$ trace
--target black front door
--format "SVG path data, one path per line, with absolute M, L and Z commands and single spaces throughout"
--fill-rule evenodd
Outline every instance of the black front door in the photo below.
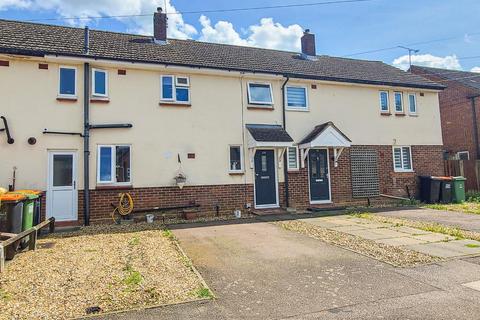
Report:
M 319 201 L 326 201 L 330 200 L 329 172 L 328 171 L 328 157 L 326 149 L 310 149 L 309 154 L 309 170 L 310 192 L 310 198 L 312 202 Z
M 277 204 L 276 183 L 276 175 L 275 158 L 275 154 L 273 150 L 257 150 L 255 154 L 254 162 L 255 170 L 255 194 L 256 206 L 262 206 L 275 205 Z

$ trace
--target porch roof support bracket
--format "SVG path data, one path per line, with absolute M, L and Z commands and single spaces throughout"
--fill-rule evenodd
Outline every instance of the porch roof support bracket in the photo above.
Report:
M 305 168 L 305 165 L 306 159 L 308 155 L 308 153 L 310 149 L 309 147 L 305 148 L 302 148 L 300 149 L 301 153 L 301 168 Z

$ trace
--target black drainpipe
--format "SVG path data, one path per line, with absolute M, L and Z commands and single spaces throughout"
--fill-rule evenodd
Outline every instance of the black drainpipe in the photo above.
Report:
M 284 153 L 283 165 L 284 173 L 284 177 L 285 183 L 284 181 L 286 205 L 287 209 L 289 206 L 289 189 L 288 170 L 288 147 Z M 286 129 L 286 110 L 285 91 L 285 87 L 290 78 L 287 74 L 286 79 L 282 85 L 282 105 L 283 127 L 285 131 Z
M 477 160 L 480 159 L 480 152 L 478 130 L 477 118 L 476 107 L 475 98 L 479 97 L 480 95 L 475 95 L 477 96 L 473 96 L 467 97 L 471 99 L 472 111 L 473 124 L 474 136 L 474 141 L 476 149 L 476 158 Z
M 89 148 L 89 134 L 90 130 L 89 115 L 90 84 L 89 73 L 90 75 L 90 67 L 89 63 L 84 63 L 84 128 L 84 132 L 83 136 L 84 142 L 84 223 L 87 227 L 90 223 L 90 204 L 89 181 L 89 157 L 90 153 Z M 85 27 L 85 49 L 85 54 L 89 54 L 89 32 L 88 27 Z

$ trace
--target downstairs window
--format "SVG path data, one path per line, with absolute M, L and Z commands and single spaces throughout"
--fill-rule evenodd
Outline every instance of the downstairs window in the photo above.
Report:
M 126 145 L 102 145 L 98 147 L 97 181 L 99 184 L 130 184 L 131 180 L 131 163 L 130 146 Z
M 403 146 L 399 147 L 393 147 L 394 172 L 411 172 L 413 171 L 412 160 L 411 151 L 411 147 L 407 146 Z

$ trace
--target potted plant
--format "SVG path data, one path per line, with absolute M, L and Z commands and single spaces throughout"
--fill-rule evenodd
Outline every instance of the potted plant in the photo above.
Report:
M 183 188 L 186 182 L 186 176 L 182 173 L 178 173 L 174 178 L 175 182 L 176 180 L 176 185 L 181 189 Z

